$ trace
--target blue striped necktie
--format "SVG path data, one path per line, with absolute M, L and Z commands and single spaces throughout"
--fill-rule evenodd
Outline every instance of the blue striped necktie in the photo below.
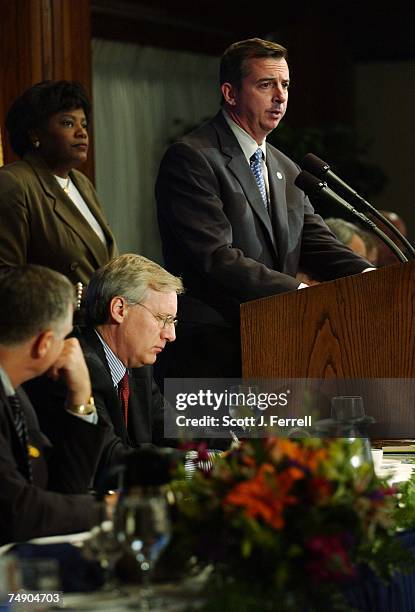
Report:
M 266 208 L 268 209 L 268 199 L 262 168 L 263 152 L 260 146 L 256 151 L 250 158 L 250 167 L 253 173 L 259 189 L 263 201 Z
M 16 432 L 18 436 L 25 454 L 28 481 L 32 484 L 33 480 L 32 469 L 30 459 L 28 452 L 28 435 L 26 419 L 18 396 L 15 394 L 8 397 L 9 404 L 12 410 Z

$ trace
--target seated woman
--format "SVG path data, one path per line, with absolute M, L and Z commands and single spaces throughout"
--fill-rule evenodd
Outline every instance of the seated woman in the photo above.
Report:
M 96 193 L 90 181 L 77 168 L 86 161 L 88 152 L 88 123 L 91 107 L 85 92 L 79 83 L 67 81 L 45 81 L 35 85 L 25 92 L 13 103 L 6 117 L 6 124 L 12 148 L 22 160 L 0 167 L 0 266 L 31 263 L 47 266 L 64 274 L 74 283 L 87 284 L 94 271 L 118 254 L 115 239 L 102 212 Z

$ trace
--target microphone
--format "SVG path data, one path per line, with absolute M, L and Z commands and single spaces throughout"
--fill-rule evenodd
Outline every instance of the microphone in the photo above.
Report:
M 325 181 L 334 188 L 338 188 L 341 192 L 352 198 L 356 205 L 360 206 L 369 211 L 386 226 L 399 240 L 407 249 L 410 254 L 415 258 L 415 249 L 405 236 L 402 235 L 397 228 L 374 207 L 331 170 L 329 165 L 312 153 L 308 153 L 304 158 L 300 164 L 303 169 L 320 178 Z
M 375 223 L 362 213 L 358 211 L 348 202 L 342 198 L 335 192 L 323 181 L 306 171 L 302 170 L 295 180 L 295 185 L 305 192 L 308 195 L 322 195 L 331 201 L 341 206 L 358 219 L 362 223 L 367 226 L 372 231 L 391 248 L 401 262 L 408 262 L 407 258 L 392 240 L 381 230 L 375 224 Z

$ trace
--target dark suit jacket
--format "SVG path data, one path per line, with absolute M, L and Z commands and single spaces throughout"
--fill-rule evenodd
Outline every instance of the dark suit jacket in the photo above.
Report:
M 75 170 L 70 171 L 70 176 L 93 214 L 102 228 L 107 241 L 107 247 L 101 241 L 72 201 L 64 192 L 41 157 L 33 153 L 29 153 L 22 160 L 0 168 L 0 265 L 12 265 L 30 263 L 47 266 L 64 274 L 74 283 L 80 282 L 87 284 L 94 271 L 118 254 L 114 237 L 103 214 L 94 189 L 87 177 Z
M 220 111 L 217 116 L 171 146 L 162 161 L 156 185 L 159 224 L 166 267 L 174 274 L 182 276 L 188 297 L 184 299 L 191 306 L 179 309 L 179 318 L 199 322 L 204 320 L 219 323 L 221 319 L 237 326 L 240 303 L 296 289 L 300 283 L 294 278 L 299 268 L 316 273 L 323 281 L 360 272 L 370 265 L 339 242 L 315 213 L 307 197 L 293 183 L 299 171 L 296 165 L 276 148 L 267 144 L 267 163 L 270 191 L 270 215 L 265 209 L 256 181 L 239 144 Z M 192 303 L 189 297 L 201 301 Z
M 38 456 L 32 459 L 32 465 L 34 482 L 30 485 L 25 474 L 26 459 L 15 429 L 12 411 L 0 381 L 0 544 L 43 536 L 87 530 L 94 524 L 95 514 L 94 501 L 92 496 L 86 494 L 100 454 L 107 426 L 103 423 L 92 425 L 62 410 L 59 415 L 61 428 L 65 432 L 60 445 L 53 447 L 47 437 L 41 432 L 36 415 L 30 402 L 22 389 L 17 390 L 28 425 L 28 441 L 37 451 Z
M 128 431 L 125 424 L 118 392 L 114 387 L 109 368 L 101 342 L 92 328 L 82 327 L 75 327 L 72 335 L 78 339 L 81 345 L 90 375 L 94 400 L 99 416 L 108 425 L 100 459 L 94 479 L 96 486 L 100 487 L 105 481 L 108 471 L 123 461 L 126 453 L 131 449 L 150 444 L 161 445 L 165 443 L 171 446 L 173 442 L 164 440 L 164 399 L 153 379 L 152 367 L 146 366 L 130 370 L 130 385 Z M 63 443 L 65 434 L 60 425 L 60 416 L 55 409 L 57 405 L 63 407 L 67 392 L 66 385 L 60 381 L 53 381 L 45 375 L 25 383 L 25 388 L 35 408 L 43 430 L 56 445 Z
M 74 336 L 79 339 L 90 374 L 94 399 L 98 410 L 102 417 L 111 422 L 115 433 L 126 446 L 136 447 L 144 443 L 162 444 L 164 425 L 163 421 L 164 409 L 164 399 L 153 379 L 153 371 L 151 366 L 144 366 L 140 368 L 134 368 L 130 371 L 129 382 L 130 389 L 128 419 L 128 432 L 125 425 L 119 397 L 117 391 L 114 387 L 109 368 L 102 345 L 93 328 L 75 328 Z

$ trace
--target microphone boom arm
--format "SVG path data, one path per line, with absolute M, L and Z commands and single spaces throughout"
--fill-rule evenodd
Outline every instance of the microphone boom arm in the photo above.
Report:
M 395 226 L 390 220 L 384 217 L 380 212 L 361 196 L 356 192 L 353 194 L 357 201 L 373 214 L 376 218 L 389 228 L 389 229 L 400 241 L 407 249 L 410 254 L 415 258 L 415 249 L 409 241 Z
M 308 171 L 302 170 L 295 180 L 295 184 L 307 194 L 320 193 L 330 200 L 335 202 L 344 208 L 377 235 L 395 254 L 402 263 L 409 261 L 399 248 L 383 231 L 379 229 L 373 221 L 368 218 L 365 214 L 358 211 L 348 202 L 342 198 L 327 185 L 327 183 L 317 178 Z
M 390 230 L 406 248 L 412 257 L 415 258 L 415 248 L 403 234 L 386 218 L 373 206 L 344 181 L 331 170 L 329 165 L 312 153 L 308 153 L 304 158 L 301 164 L 302 169 L 323 181 L 327 181 L 328 185 L 335 186 L 342 192 L 353 199 L 356 205 L 370 212 Z M 397 254 L 391 245 L 389 240 L 387 243 L 389 247 Z
M 344 199 L 340 198 L 336 201 L 352 214 L 358 218 L 362 223 L 370 228 L 372 232 L 376 234 L 382 241 L 386 243 L 402 263 L 408 262 L 407 258 L 395 243 L 391 239 L 387 234 L 378 228 L 375 223 L 364 214 L 358 211 Z M 378 213 L 376 216 L 382 221 L 388 221 L 374 208 L 372 209 Z M 322 191 L 324 193 L 329 190 L 332 191 L 325 182 Z M 395 229 L 396 229 L 393 224 L 389 224 Z M 399 232 L 398 233 L 398 237 L 402 238 Z

